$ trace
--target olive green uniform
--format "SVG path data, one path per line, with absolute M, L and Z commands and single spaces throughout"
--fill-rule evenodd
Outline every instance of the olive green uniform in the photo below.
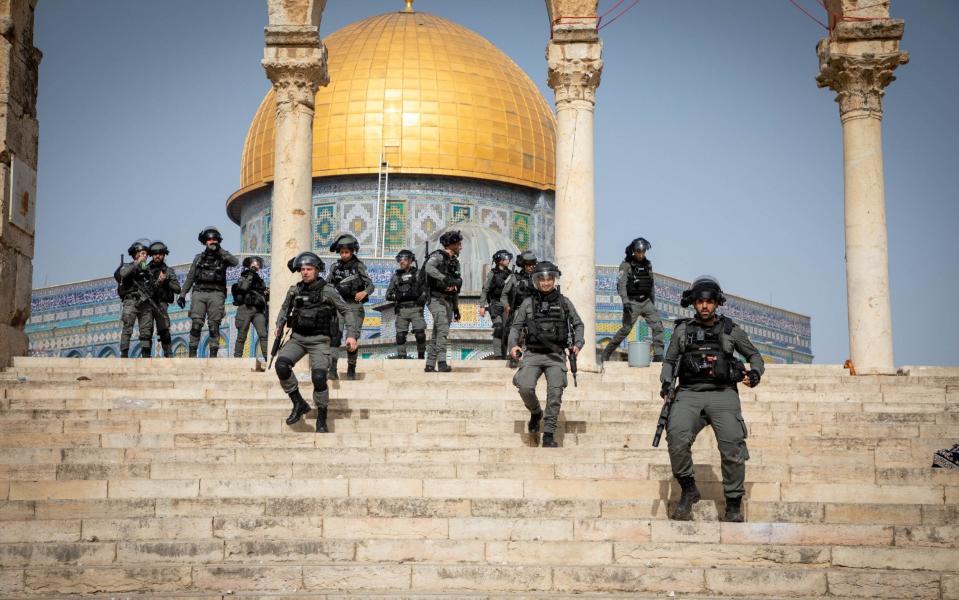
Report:
M 668 447 L 673 474 L 676 478 L 694 476 L 692 446 L 699 432 L 708 424 L 713 427 L 721 457 L 724 491 L 726 498 L 741 498 L 745 491 L 745 463 L 749 457 L 746 440 L 748 433 L 742 414 L 736 383 L 683 383 L 683 376 L 679 375 L 679 385 L 670 412 L 667 428 Z M 687 348 L 687 332 L 701 327 L 688 321 L 680 321 L 674 331 L 664 361 L 661 377 L 663 383 L 671 382 L 675 374 L 681 371 L 680 363 Z M 761 355 L 740 327 L 733 324 L 730 333 L 722 335 L 723 351 L 731 356 L 734 350 L 747 359 L 751 368 L 762 374 L 764 370 L 764 362 Z M 716 326 L 721 329 L 726 318 L 722 317 Z
M 547 396 L 544 420 L 544 433 L 555 433 L 562 402 L 563 391 L 567 385 L 566 342 L 545 352 L 531 348 L 529 336 L 527 334 L 527 346 L 519 367 L 512 380 L 517 388 L 526 408 L 533 414 L 543 413 L 535 388 L 539 377 L 545 374 L 547 383 Z M 528 297 L 519 307 L 514 314 L 508 340 L 508 348 L 516 347 L 524 330 L 528 332 L 534 319 L 534 297 Z M 568 323 L 567 327 L 572 329 L 572 344 L 581 349 L 584 345 L 584 325 L 571 301 L 557 292 L 556 296 L 563 305 Z M 538 292 L 534 292 L 539 297 L 543 296 Z
M 650 327 L 651 341 L 651 348 L 654 355 L 662 356 L 664 348 L 664 327 L 659 312 L 656 308 L 654 290 L 651 285 L 652 277 L 652 264 L 646 261 L 649 270 L 650 286 L 641 293 L 630 294 L 627 286 L 632 275 L 632 261 L 628 260 L 622 262 L 619 269 L 617 283 L 617 291 L 621 298 L 623 306 L 622 326 L 614 335 L 604 350 L 603 357 L 608 358 L 629 334 L 641 316 Z
M 164 262 L 158 263 L 151 262 L 148 268 L 152 271 L 155 289 L 153 297 L 156 305 L 155 316 L 154 320 L 158 337 L 163 351 L 163 357 L 172 358 L 172 337 L 170 331 L 171 323 L 168 311 L 169 304 L 182 290 L 175 270 Z M 165 279 L 162 283 L 158 279 L 160 271 L 164 273 Z M 149 329 L 149 337 L 152 342 L 153 328 L 152 323 Z
M 246 269 L 241 275 L 234 290 L 235 300 L 238 306 L 235 316 L 235 323 L 237 334 L 234 346 L 234 357 L 242 357 L 249 329 L 252 325 L 257 334 L 260 356 L 267 357 L 267 316 L 268 310 L 267 299 L 269 291 L 259 274 L 251 269 Z
M 143 267 L 141 263 L 131 262 L 122 264 L 115 273 L 115 277 L 119 284 L 118 289 L 122 304 L 120 318 L 122 327 L 119 347 L 121 357 L 128 357 L 134 324 L 138 324 L 141 356 L 146 357 L 151 355 L 152 338 L 154 325 L 154 310 L 148 299 L 152 292 L 151 275 L 149 267 Z
M 433 319 L 433 326 L 432 337 L 427 347 L 426 366 L 435 366 L 437 362 L 446 363 L 447 359 L 450 324 L 458 315 L 458 292 L 446 292 L 439 289 L 445 286 L 444 282 L 453 283 L 447 274 L 440 269 L 445 260 L 442 254 L 450 255 L 444 250 L 440 250 L 433 253 L 427 261 L 425 267 L 428 287 L 430 288 L 428 307 Z M 463 284 L 460 279 L 457 286 Z
M 327 280 L 341 295 L 342 299 L 347 307 L 347 312 L 342 319 L 346 331 L 355 330 L 357 342 L 365 319 L 365 305 L 375 288 L 363 262 L 354 255 L 345 264 L 340 260 L 334 262 Z M 358 349 L 352 352 L 347 352 L 347 363 L 355 368 L 358 356 Z M 355 294 L 361 291 L 367 292 L 364 301 L 359 302 L 355 301 Z M 337 357 L 335 351 L 332 360 L 331 370 L 336 371 Z M 345 276 L 341 278 L 337 277 L 337 269 L 344 269 Z
M 192 321 L 189 343 L 190 355 L 196 357 L 204 321 L 209 325 L 209 347 L 211 354 L 218 352 L 220 337 L 220 324 L 225 315 L 226 280 L 224 268 L 222 281 L 197 281 L 198 265 L 207 253 L 206 249 L 195 256 L 185 280 L 181 295 L 185 296 L 195 287 L 191 297 L 189 315 Z M 239 260 L 220 246 L 218 250 L 220 260 L 228 267 L 234 267 L 239 264 Z
M 289 339 L 278 352 L 276 369 L 282 388 L 288 395 L 298 390 L 298 383 L 292 368 L 303 356 L 309 355 L 311 378 L 314 385 L 313 398 L 318 408 L 326 408 L 329 403 L 329 393 L 327 385 L 327 374 L 332 364 L 331 357 L 331 335 L 318 334 L 308 335 L 297 333 L 295 328 Z M 355 326 L 355 320 L 346 318 L 349 308 L 336 290 L 331 285 L 323 285 L 321 292 L 322 301 L 332 306 L 339 315 L 341 321 L 347 323 L 346 332 L 347 337 L 357 338 L 360 332 Z M 276 325 L 278 330 L 282 331 L 286 324 L 286 317 L 290 306 L 300 289 L 300 283 L 289 288 L 283 303 Z
M 493 329 L 494 347 L 500 356 L 504 356 L 507 350 L 506 345 L 508 334 L 505 327 L 505 312 L 504 305 L 501 300 L 502 292 L 505 288 L 505 284 L 511 276 L 508 269 L 502 269 L 497 265 L 490 269 L 484 282 L 479 301 L 479 305 L 487 310 Z M 502 285 L 497 284 L 499 280 L 503 280 Z
M 417 282 L 417 270 L 411 267 L 408 271 L 396 270 L 392 276 L 388 286 L 385 299 L 395 303 L 395 327 L 398 356 L 402 357 L 406 356 L 406 344 L 408 333 L 411 327 L 416 341 L 418 354 L 423 355 L 426 349 L 425 321 L 423 312 L 424 304 L 424 295 Z

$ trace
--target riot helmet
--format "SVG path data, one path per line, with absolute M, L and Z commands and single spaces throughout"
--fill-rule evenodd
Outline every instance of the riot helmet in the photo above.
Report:
M 198 238 L 199 242 L 205 245 L 210 240 L 214 240 L 218 243 L 222 243 L 222 236 L 216 227 L 212 226 L 207 226 L 199 232 Z
M 554 283 L 553 287 L 546 291 L 551 291 L 558 285 L 561 272 L 557 265 L 549 261 L 542 261 L 535 264 L 530 275 L 531 280 L 535 289 L 540 290 L 540 283 L 545 279 L 553 279 Z
M 718 306 L 724 305 L 726 298 L 717 279 L 708 275 L 703 275 L 695 279 L 690 289 L 685 290 L 682 294 L 680 305 L 685 308 L 694 304 L 697 299 L 712 299 L 716 301 Z
M 287 266 L 291 272 L 298 272 L 302 266 L 314 266 L 317 270 L 318 273 L 323 272 L 325 268 L 324 263 L 320 257 L 313 252 L 307 251 L 308 252 L 303 252 L 288 261 Z
M 158 255 L 169 255 L 169 250 L 165 243 L 159 240 L 157 240 L 152 242 L 149 246 L 148 251 L 151 256 Z
M 149 247 L 151 246 L 151 242 L 149 239 L 141 238 L 131 244 L 128 249 L 128 253 L 133 259 L 141 251 L 147 251 L 149 254 Z
M 627 248 L 627 254 L 631 256 L 636 252 L 645 252 L 651 249 L 652 247 L 651 243 L 643 237 L 640 237 L 633 240 Z
M 413 263 L 416 260 L 415 255 L 413 252 L 407 249 L 403 249 L 397 253 L 395 258 L 397 263 L 404 259 L 406 259 Z
M 243 268 L 248 269 L 254 268 L 256 264 L 255 269 L 258 271 L 262 269 L 264 263 L 264 259 L 259 256 L 248 256 L 243 259 L 242 264 Z
M 510 261 L 513 259 L 513 254 L 505 249 L 501 249 L 494 253 L 492 257 L 492 261 L 494 265 L 498 265 L 501 261 L 505 260 Z
M 440 244 L 445 248 L 447 248 L 455 243 L 462 242 L 464 238 L 463 237 L 460 230 L 451 230 L 442 234 L 439 239 Z
M 333 241 L 329 248 L 331 253 L 338 253 L 343 248 L 351 249 L 353 253 L 357 253 L 360 247 L 357 238 L 350 234 L 342 234 Z
M 535 254 L 531 251 L 524 251 L 516 257 L 515 262 L 518 267 L 523 267 L 527 265 L 534 265 L 539 262 Z

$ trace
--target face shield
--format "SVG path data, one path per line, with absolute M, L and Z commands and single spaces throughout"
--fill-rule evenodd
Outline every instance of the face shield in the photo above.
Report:
M 555 287 L 559 285 L 560 275 L 558 271 L 549 270 L 551 271 L 538 271 L 531 274 L 531 280 L 535 288 L 542 292 L 547 292 L 552 291 Z

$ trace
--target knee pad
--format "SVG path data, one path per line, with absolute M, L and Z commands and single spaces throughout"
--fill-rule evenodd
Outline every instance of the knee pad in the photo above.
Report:
M 277 361 L 275 370 L 280 380 L 289 380 L 293 375 L 293 369 L 294 363 L 289 359 L 285 357 L 280 357 Z
M 211 339 L 219 343 L 219 337 L 220 337 L 219 333 L 220 321 L 213 322 L 215 321 L 209 321 L 209 331 Z
M 159 339 L 162 344 L 168 344 L 172 343 L 172 338 L 168 329 L 159 333 Z
M 396 340 L 397 344 L 401 345 L 405 345 L 407 343 L 407 339 L 408 333 L 404 331 L 405 332 L 397 332 L 396 336 Z
M 191 338 L 199 338 L 201 335 L 203 325 L 203 321 L 201 320 L 194 319 L 191 326 L 190 333 Z
M 318 392 L 322 392 L 327 390 L 327 370 L 321 369 L 313 369 L 311 372 L 311 378 L 314 386 L 314 390 Z
M 415 338 L 418 343 L 425 343 L 426 339 L 426 335 L 425 330 L 414 330 L 413 333 Z

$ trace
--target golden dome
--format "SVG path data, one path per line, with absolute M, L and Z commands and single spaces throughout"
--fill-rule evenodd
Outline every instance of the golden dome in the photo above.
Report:
M 554 189 L 555 122 L 552 111 L 531 79 L 507 56 L 482 36 L 440 17 L 417 12 L 399 12 L 370 17 L 347 26 L 326 38 L 330 84 L 317 92 L 313 134 L 313 177 L 377 173 L 382 155 L 390 162 L 390 173 L 442 175 L 492 180 L 540 189 Z M 259 107 L 248 133 L 242 154 L 241 187 L 228 202 L 273 180 L 274 172 L 275 101 L 272 89 Z

